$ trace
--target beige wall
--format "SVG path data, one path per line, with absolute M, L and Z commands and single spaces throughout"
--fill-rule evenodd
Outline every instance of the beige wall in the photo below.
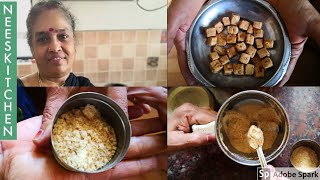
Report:
M 76 60 L 73 69 L 75 74 L 87 77 L 92 81 L 95 86 L 103 86 L 110 83 L 121 83 L 130 86 L 167 86 L 167 55 L 166 50 L 167 46 L 166 41 L 166 30 L 126 30 L 124 31 L 78 31 L 76 34 L 78 43 Z M 18 66 L 18 78 L 37 71 L 36 63 L 26 65 L 20 64 Z M 147 57 L 152 56 L 159 57 L 159 62 L 157 67 L 151 67 L 147 65 Z
M 81 1 L 62 1 L 68 7 L 69 7 L 74 16 L 76 17 L 79 23 L 77 25 L 77 30 L 83 31 L 84 30 L 104 30 L 143 29 L 165 29 L 167 25 L 167 8 L 163 8 L 152 12 L 143 10 L 138 7 L 135 0 L 131 1 L 107 1 L 109 0 L 99 1 L 83 0 Z M 168 2 L 165 0 L 140 0 L 140 3 L 145 7 L 151 9 L 165 5 Z M 33 5 L 41 0 L 32 0 Z

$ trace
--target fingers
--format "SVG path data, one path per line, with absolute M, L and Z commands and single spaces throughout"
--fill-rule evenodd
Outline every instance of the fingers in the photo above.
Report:
M 124 111 L 128 117 L 128 107 L 127 92 L 127 88 L 125 87 L 109 87 L 108 90 L 107 95 L 117 103 Z
M 177 130 L 187 132 L 185 133 L 191 132 L 190 127 L 191 126 L 195 124 L 200 125 L 207 124 L 215 120 L 218 113 L 214 111 L 209 108 L 205 107 L 198 107 L 190 103 L 185 103 L 179 107 L 175 109 L 171 116 L 169 116 L 168 125 L 168 131 L 173 131 Z
M 42 120 L 42 124 L 39 131 L 37 133 L 33 139 L 33 142 L 38 146 L 45 146 L 49 144 L 50 144 L 51 129 L 52 125 L 53 119 L 58 110 L 64 102 L 68 97 L 72 89 L 73 88 L 62 88 L 54 87 L 56 88 L 51 87 L 53 88 L 47 88 L 47 98 L 45 108 L 43 112 Z
M 128 88 L 128 99 L 134 103 L 135 104 L 147 104 L 158 110 L 158 113 L 160 118 L 163 123 L 167 123 L 167 89 L 162 87 L 138 88 L 132 87 L 134 88 Z
M 194 19 L 206 0 L 188 1 L 180 0 L 176 0 L 171 2 L 171 4 L 168 9 L 168 44 L 167 49 L 169 54 L 171 49 L 173 45 L 173 41 L 175 41 L 176 46 L 180 46 L 184 52 L 185 48 L 185 35 L 191 24 Z
M 198 109 L 198 113 L 197 113 L 192 117 L 190 122 L 188 123 L 191 125 L 198 124 L 200 125 L 207 124 L 215 120 L 217 115 L 217 112 L 216 112 L 212 110 L 202 108 L 201 107 L 199 111 Z
M 128 160 L 122 161 L 115 166 L 115 168 L 109 170 L 101 173 L 95 174 L 88 174 L 87 176 L 90 180 L 101 179 L 106 179 L 110 180 L 115 179 L 123 179 L 135 176 L 139 176 L 151 171 L 158 170 L 162 170 L 166 171 L 167 169 L 167 156 L 165 155 L 157 155 L 159 156 L 147 157 L 149 158 L 144 158 L 133 160 Z
M 307 38 L 305 38 L 305 39 L 298 43 L 290 45 L 292 46 L 292 48 L 291 57 L 289 65 L 287 71 L 284 76 L 282 80 L 281 80 L 277 86 L 281 87 L 285 85 L 290 78 L 295 68 L 297 62 L 303 50 L 305 42 L 307 41 Z
M 198 83 L 198 81 L 194 78 L 189 69 L 187 62 L 185 47 L 185 43 L 186 33 L 189 27 L 187 25 L 183 25 L 177 32 L 177 36 L 175 42 L 175 43 L 177 50 L 178 62 L 180 70 L 185 80 L 188 85 L 197 85 Z
M 151 107 L 147 104 L 136 104 L 139 106 L 143 109 L 144 114 L 147 114 L 151 112 Z
M 132 135 L 135 136 L 139 136 L 152 133 L 158 132 L 166 130 L 166 128 L 165 124 L 160 121 L 159 118 L 150 118 L 152 119 L 140 120 L 135 120 L 130 122 L 132 130 Z
M 186 40 L 187 36 L 186 38 L 187 32 L 188 30 L 191 24 L 191 23 L 189 24 L 184 24 L 180 26 L 176 33 L 175 44 L 175 45 L 177 49 L 177 50 L 185 52 L 186 50 L 185 46 Z
M 128 106 L 129 119 L 135 119 L 140 117 L 151 112 L 151 109 L 149 105 L 145 104 L 139 104 L 132 106 Z
M 4 151 L 13 147 L 18 143 L 19 140 L 20 144 L 21 142 L 30 143 L 33 138 L 36 134 L 40 128 L 42 121 L 42 116 L 36 116 L 17 123 L 17 139 L 18 141 L 10 141 L 12 140 L 5 141 L 1 141 L 2 149 L 2 151 Z M 30 148 L 30 146 L 25 146 L 25 148 Z
M 25 141 L 29 141 L 30 142 L 39 130 L 42 124 L 42 116 L 36 116 L 31 118 L 30 118 L 20 122 L 17 125 L 17 140 Z
M 125 159 L 139 158 L 144 157 L 150 156 L 164 151 L 166 150 L 166 145 L 167 143 L 166 138 L 166 134 L 160 134 L 158 135 L 146 136 L 132 137 L 130 141 L 130 145 L 127 153 L 125 157 Z
M 291 60 L 291 61 L 287 70 L 287 71 L 282 79 L 277 86 L 280 87 L 284 86 L 289 80 L 292 74 L 296 64 L 297 60 L 295 59 L 293 60 Z
M 179 11 L 179 2 L 177 2 L 173 1 L 169 7 L 168 10 L 168 26 L 167 24 L 168 30 L 167 47 L 167 53 L 169 54 L 173 46 L 173 43 L 176 36 L 176 34 L 180 26 L 184 21 L 182 20 L 186 18 L 186 15 L 182 13 L 177 14 L 176 10 L 177 11 Z
M 129 119 L 133 119 L 141 117 L 144 113 L 144 110 L 139 106 L 129 106 L 128 109 Z
M 134 160 L 123 161 L 118 164 L 112 171 L 112 175 L 111 175 L 110 179 L 121 179 L 135 176 L 139 176 L 151 171 L 158 170 L 162 170 L 166 171 L 167 169 L 167 155 L 159 155 L 157 156 L 153 156 L 151 157 Z
M 193 76 L 190 71 L 187 63 L 186 52 L 177 47 L 177 52 L 179 67 L 182 74 L 185 80 L 188 85 L 193 85 L 193 86 L 197 85 L 201 85 Z
M 128 99 L 129 99 L 134 103 L 149 104 L 154 107 L 156 107 L 158 103 L 166 103 L 167 97 L 167 89 L 162 87 L 147 87 L 143 88 L 139 87 L 132 87 L 128 88 Z
M 214 142 L 216 137 L 210 134 L 198 133 L 185 133 L 181 131 L 174 131 L 172 132 L 168 132 L 168 137 L 167 144 L 169 149 L 169 146 L 171 150 L 177 148 L 175 149 L 179 149 L 189 147 L 195 147 L 208 144 Z
M 188 85 L 198 85 L 198 81 L 193 77 L 189 69 L 187 64 L 186 53 L 185 43 L 186 39 L 186 34 L 192 23 L 192 22 L 203 5 L 204 1 L 201 0 L 197 1 L 174 1 L 171 5 L 168 10 L 168 54 L 173 46 L 173 39 L 177 50 L 178 61 L 181 72 L 185 80 Z

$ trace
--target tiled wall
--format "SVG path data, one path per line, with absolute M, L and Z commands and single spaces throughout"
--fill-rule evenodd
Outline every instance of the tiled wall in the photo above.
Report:
M 76 33 L 77 39 L 77 56 L 74 64 L 73 71 L 75 74 L 87 77 L 97 86 L 103 86 L 110 83 L 119 83 L 131 86 L 167 86 L 167 55 L 166 32 L 165 30 L 131 30 L 129 31 L 85 31 Z M 33 63 L 32 65 L 18 65 L 18 77 L 20 77 L 31 73 L 37 71 L 37 66 Z M 152 67 L 147 64 L 147 57 L 159 57 L 158 66 L 156 67 Z

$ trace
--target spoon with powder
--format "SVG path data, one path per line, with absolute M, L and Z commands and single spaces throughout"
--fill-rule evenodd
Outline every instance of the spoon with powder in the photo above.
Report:
M 261 129 L 254 125 L 251 125 L 247 134 L 249 144 L 252 148 L 257 150 L 257 152 L 262 169 L 263 168 L 267 166 L 267 162 L 266 162 L 264 154 L 262 148 L 264 142 L 264 138 L 263 133 Z

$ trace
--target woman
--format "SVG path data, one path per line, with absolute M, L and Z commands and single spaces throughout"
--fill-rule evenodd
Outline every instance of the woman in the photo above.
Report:
M 48 1 L 44 1 L 36 4 L 30 11 L 27 18 L 27 36 L 29 45 L 34 58 L 35 58 L 38 68 L 38 72 L 25 76 L 18 80 L 18 86 L 41 86 L 39 87 L 48 86 L 93 86 L 89 79 L 80 76 L 76 76 L 71 72 L 76 53 L 75 46 L 75 19 L 68 9 L 60 2 L 52 0 Z

